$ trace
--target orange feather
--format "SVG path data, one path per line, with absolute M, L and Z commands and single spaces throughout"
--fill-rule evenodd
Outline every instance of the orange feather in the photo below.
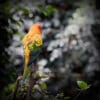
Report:
M 28 71 L 29 73 L 28 69 L 28 65 L 30 58 L 30 53 L 31 51 L 28 46 L 30 43 L 35 43 L 35 44 L 37 47 L 42 46 L 42 33 L 41 35 L 42 31 L 42 28 L 40 24 L 33 24 L 30 28 L 29 32 L 25 35 L 22 41 L 23 42 L 24 50 L 25 63 L 24 68 L 24 76 L 27 76 Z

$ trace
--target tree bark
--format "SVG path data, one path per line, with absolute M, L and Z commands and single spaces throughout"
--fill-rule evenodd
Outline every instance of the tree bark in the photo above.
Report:
M 31 74 L 30 72 L 29 86 L 27 91 L 27 95 L 26 100 L 31 100 L 32 99 L 31 96 L 33 86 L 36 84 L 36 79 L 34 75 L 35 72 L 37 71 L 38 67 L 36 63 L 32 66 Z

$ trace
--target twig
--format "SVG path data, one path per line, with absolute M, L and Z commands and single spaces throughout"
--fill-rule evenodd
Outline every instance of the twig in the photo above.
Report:
M 17 80 L 16 81 L 16 85 L 14 90 L 12 96 L 11 100 L 15 100 L 17 92 L 18 92 L 19 84 L 19 82 L 22 78 L 22 76 L 18 76 Z

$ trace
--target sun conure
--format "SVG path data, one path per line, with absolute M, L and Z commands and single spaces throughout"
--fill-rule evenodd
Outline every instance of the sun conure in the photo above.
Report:
M 30 27 L 29 31 L 24 37 L 22 41 L 23 42 L 24 54 L 25 60 L 24 69 L 23 76 L 26 77 L 28 76 L 29 72 L 29 65 L 33 63 L 31 62 L 35 61 L 31 59 L 35 59 L 34 53 L 36 56 L 37 54 L 35 53 L 39 53 L 36 51 L 39 51 L 43 43 L 42 36 L 42 28 L 40 24 L 34 24 Z M 33 56 L 32 54 L 33 52 Z

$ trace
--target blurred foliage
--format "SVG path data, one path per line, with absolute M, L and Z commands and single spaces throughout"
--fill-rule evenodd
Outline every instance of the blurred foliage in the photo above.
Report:
M 39 10 L 43 13 L 46 18 L 50 18 L 51 17 L 53 13 L 57 12 L 57 8 L 54 7 L 50 5 L 44 6 L 40 4 L 41 5 L 38 5 Z
M 9 84 L 4 90 L 4 92 L 7 96 L 8 94 L 9 96 L 10 92 L 11 94 L 14 89 L 16 84 L 14 83 Z
M 71 98 L 68 96 L 64 96 L 64 93 L 58 93 L 56 97 L 58 100 L 69 100 Z
M 16 69 L 14 67 L 13 62 L 10 61 L 10 55 L 8 51 L 8 49 L 12 42 L 13 35 L 15 34 L 19 35 L 22 40 L 23 36 L 22 34 L 18 29 L 18 27 L 25 26 L 22 24 L 25 24 L 25 20 L 29 20 L 33 21 L 36 14 L 40 19 L 40 16 L 44 18 L 43 22 L 44 21 L 47 21 L 44 19 L 50 18 L 56 13 L 60 12 L 61 16 L 56 19 L 54 17 L 53 21 L 55 21 L 52 23 L 58 23 L 59 25 L 63 25 L 61 30 L 63 30 L 64 25 L 66 25 L 68 24 L 66 20 L 62 20 L 65 18 L 67 19 L 70 16 L 72 20 L 75 17 L 77 17 L 76 22 L 79 17 L 77 14 L 73 17 L 70 13 L 74 12 L 72 11 L 67 12 L 67 10 L 67 9 L 71 7 L 67 5 L 67 1 L 68 1 L 68 3 L 72 4 L 72 2 L 76 2 L 75 0 L 44 0 L 46 5 L 42 5 L 42 4 L 37 5 L 38 9 L 39 10 L 33 11 L 31 9 L 25 6 L 20 5 L 20 6 L 16 4 L 16 6 L 12 3 L 7 0 L 2 0 L 2 2 L 0 2 L 0 54 L 1 52 L 0 61 L 0 93 L 4 87 L 4 90 L 0 96 L 0 99 L 3 100 L 7 100 L 11 95 L 15 87 L 15 82 L 17 75 Z M 56 35 L 51 33 L 58 33 L 58 31 L 57 30 L 53 30 L 56 32 L 49 31 L 47 35 L 46 33 L 46 37 L 45 41 L 47 42 L 50 40 L 51 42 L 54 41 L 52 44 L 54 44 L 54 48 L 55 49 L 50 51 L 46 51 L 47 48 L 50 44 L 46 43 L 46 46 L 45 44 L 42 52 L 44 57 L 44 58 L 48 60 L 49 64 L 45 65 L 51 67 L 51 71 L 55 74 L 56 77 L 50 78 L 50 79 L 47 83 L 45 82 L 44 84 L 44 82 L 40 84 L 38 89 L 32 88 L 32 96 L 34 100 L 37 99 L 34 97 L 39 96 L 36 98 L 41 98 L 45 100 L 68 100 L 74 98 L 77 94 L 77 90 L 75 90 L 76 87 L 70 82 L 73 82 L 73 78 L 71 78 L 69 79 L 61 77 L 63 76 L 62 74 L 59 67 L 62 67 L 61 71 L 65 71 L 64 77 L 66 77 L 68 74 L 68 73 L 74 73 L 76 76 L 72 75 L 75 77 L 77 76 L 79 78 L 84 76 L 81 75 L 82 70 L 85 70 L 86 66 L 91 55 L 90 51 L 88 54 L 89 49 L 91 51 L 92 51 L 90 48 L 86 49 L 86 47 L 85 47 L 80 50 L 69 49 L 69 51 L 63 53 L 64 57 L 65 58 L 58 59 L 61 57 L 57 56 L 58 57 L 56 60 L 56 57 L 52 63 L 51 61 L 50 63 L 49 58 L 53 56 L 51 55 L 53 51 L 59 49 L 65 50 L 66 48 L 62 47 L 63 43 L 61 44 L 61 49 L 60 46 L 60 45 L 55 46 L 56 44 L 56 39 L 57 41 L 58 39 L 59 41 L 60 37 L 56 38 Z M 29 79 L 24 80 L 24 79 L 20 81 L 20 88 L 18 93 L 16 99 L 25 99 L 25 97 L 28 86 Z M 77 84 L 79 88 L 79 90 L 86 90 L 91 86 L 86 83 L 87 82 L 81 81 L 77 81 Z M 62 62 L 62 59 L 64 63 L 66 63 L 66 67 L 69 67 L 70 67 L 70 71 L 66 68 L 68 70 L 63 69 L 64 64 L 59 64 L 59 62 Z M 52 85 L 55 87 L 51 89 L 52 93 L 49 93 L 48 89 L 49 91 L 51 85 Z M 69 48 L 73 48 L 74 42 L 71 42 L 75 39 L 72 39 L 70 44 L 72 43 L 72 47 Z M 17 3 L 20 4 L 22 0 L 17 0 Z M 52 28 L 53 25 L 52 24 L 50 28 L 47 28 L 47 30 Z M 40 77 L 38 73 L 37 72 L 36 77 Z M 26 32 L 28 30 L 26 29 L 22 29 Z M 81 12 L 79 9 L 75 11 L 77 12 L 77 11 Z M 60 36 L 64 36 L 62 32 Z M 60 40 L 59 43 L 59 45 L 62 41 Z M 75 31 L 73 27 L 71 29 Z M 76 46 L 76 49 L 78 49 L 78 46 Z M 68 77 L 72 77 L 71 76 L 70 74 L 69 75 Z M 56 52 L 56 56 L 57 54 L 59 52 Z M 30 15 L 30 14 L 32 14 L 31 18 Z M 58 91 L 60 90 L 61 88 L 61 91 L 59 92 Z M 66 15 L 65 13 L 66 11 L 67 13 Z M 65 60 L 67 61 L 64 62 L 64 59 Z M 84 42 L 87 41 L 86 39 Z M 82 17 L 84 15 L 83 13 Z M 15 17 L 18 16 L 18 18 Z M 80 23 L 82 21 L 81 19 Z M 79 40 L 81 41 L 80 43 L 83 41 Z M 97 81 L 96 85 L 98 83 Z M 81 29 L 80 32 L 82 31 Z M 66 84 L 68 83 L 69 85 Z M 20 15 L 19 13 L 20 11 Z M 56 93 L 55 91 L 56 89 Z
M 41 86 L 42 89 L 47 89 L 47 87 L 46 83 L 42 83 Z
M 15 72 L 15 69 L 11 66 L 13 66 L 10 61 L 10 56 L 7 49 L 9 47 L 13 34 L 13 32 L 9 32 L 9 21 L 11 18 L 10 12 L 11 8 L 10 4 L 7 0 L 3 1 L 3 0 L 2 1 L 0 4 L 0 55 L 1 53 L 0 58 L 0 90 L 2 90 L 2 88 L 10 82 L 14 80 L 12 79 L 17 75 L 13 72 Z

